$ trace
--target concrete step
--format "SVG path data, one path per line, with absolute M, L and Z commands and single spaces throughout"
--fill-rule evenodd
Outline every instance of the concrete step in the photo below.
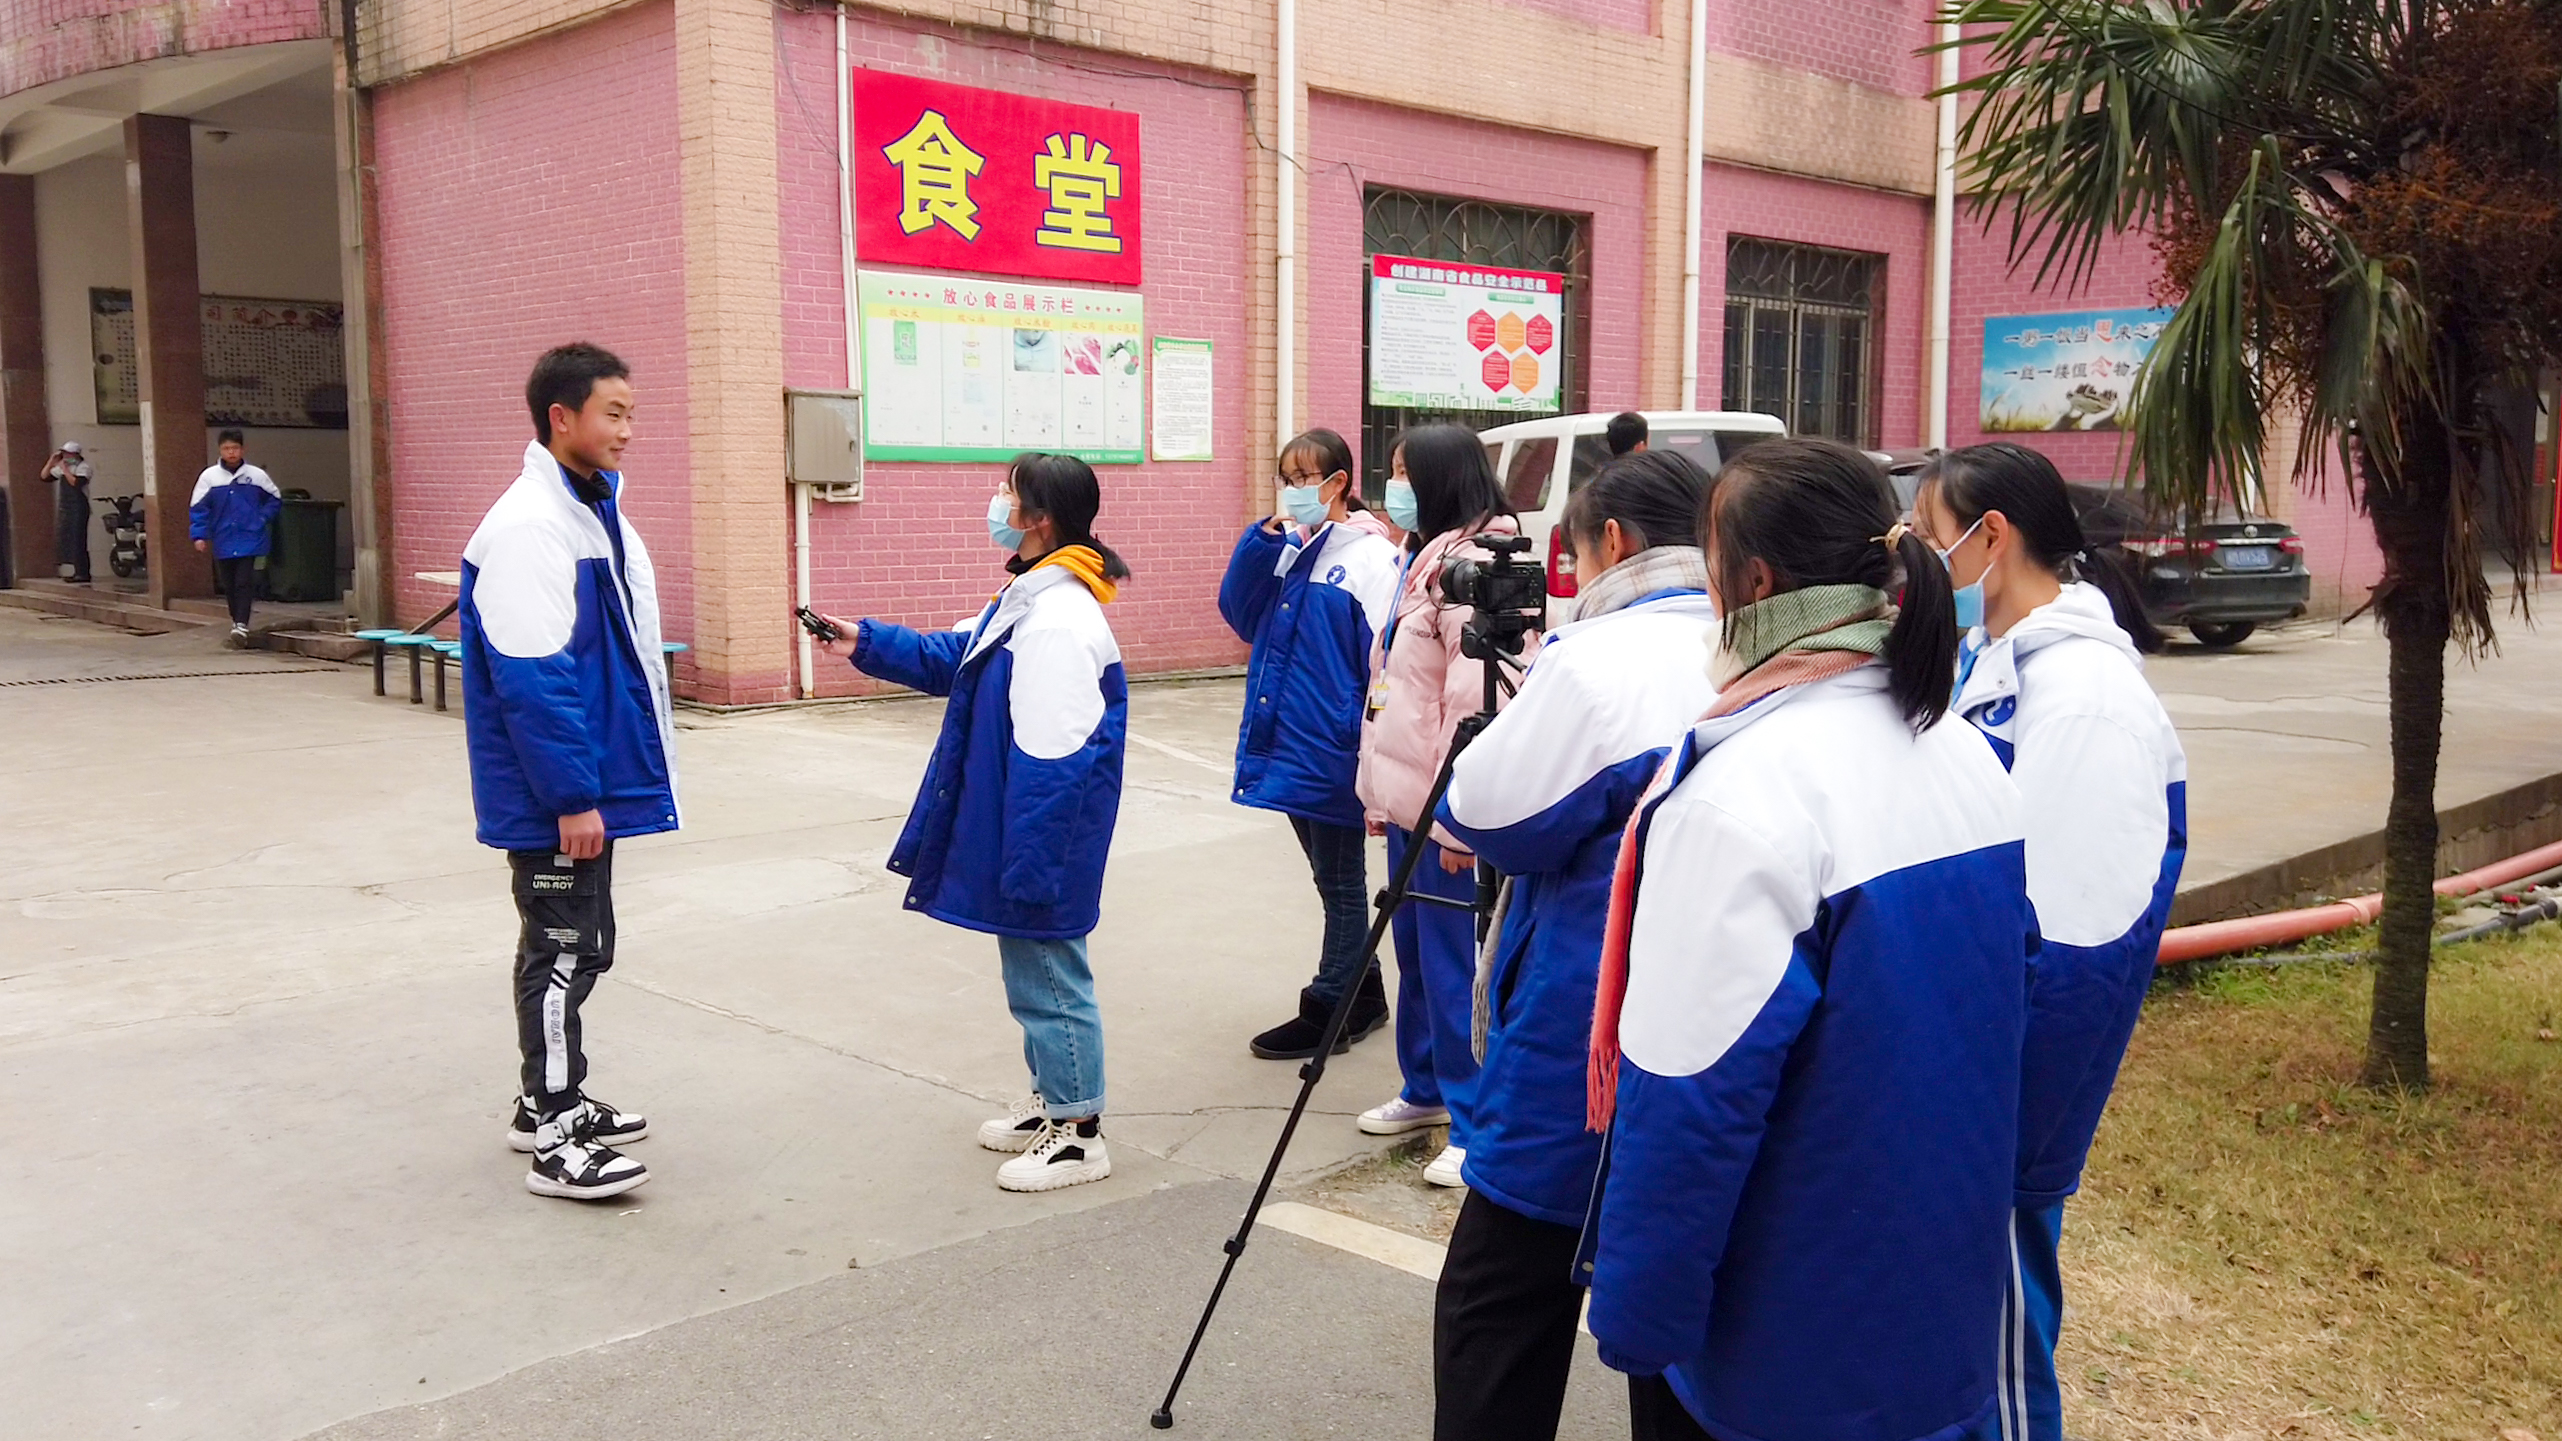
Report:
M 0 591 L 0 603 L 23 609 L 68 616 L 154 635 L 227 625 L 227 617 L 219 608 L 211 615 L 157 609 L 138 597 L 58 581 L 33 579 L 12 590 Z
M 342 632 L 325 631 L 314 628 L 259 630 L 252 637 L 260 648 L 338 662 L 357 662 L 370 660 L 374 643 Z

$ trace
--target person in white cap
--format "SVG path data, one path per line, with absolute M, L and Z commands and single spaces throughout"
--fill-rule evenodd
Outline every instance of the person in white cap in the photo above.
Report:
M 65 441 L 52 453 L 41 476 L 57 483 L 56 502 L 57 566 L 62 577 L 76 584 L 88 584 L 92 582 L 90 548 L 91 511 L 87 484 L 93 473 L 80 441 Z

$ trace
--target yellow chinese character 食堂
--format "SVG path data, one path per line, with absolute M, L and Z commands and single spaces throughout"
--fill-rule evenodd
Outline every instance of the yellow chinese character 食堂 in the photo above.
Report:
M 1035 184 L 1049 193 L 1052 208 L 1045 211 L 1033 238 L 1040 245 L 1112 253 L 1122 252 L 1122 238 L 1114 233 L 1105 204 L 1121 195 L 1120 167 L 1111 161 L 1111 149 L 1082 134 L 1054 134 L 1046 138 L 1045 152 L 1034 157 Z
M 981 228 L 976 218 L 978 207 L 969 195 L 969 181 L 984 168 L 984 158 L 959 140 L 940 111 L 927 109 L 905 135 L 883 149 L 883 155 L 902 172 L 902 195 L 899 222 L 903 231 L 913 236 L 939 222 L 948 225 L 965 240 L 974 241 Z

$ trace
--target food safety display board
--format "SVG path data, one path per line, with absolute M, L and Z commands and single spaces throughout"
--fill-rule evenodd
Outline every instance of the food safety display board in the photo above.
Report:
M 859 275 L 865 402 L 865 453 L 868 460 L 1005 461 L 1024 451 L 1060 451 L 1096 464 L 1138 464 L 1146 458 L 1144 335 L 1141 294 L 868 269 Z
M 1545 413 L 1559 409 L 1564 275 L 1378 254 L 1372 258 L 1369 328 L 1369 398 L 1372 405 L 1447 410 L 1515 410 Z

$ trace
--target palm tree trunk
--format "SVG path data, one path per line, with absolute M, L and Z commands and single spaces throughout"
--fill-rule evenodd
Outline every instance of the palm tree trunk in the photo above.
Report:
M 2428 1087 L 2427 1001 L 2438 829 L 2434 794 L 2442 740 L 2445 650 L 2451 633 L 2445 555 L 2452 440 L 2442 415 L 2411 416 L 2400 478 L 2388 485 L 2366 465 L 2365 500 L 2386 568 L 2374 605 L 2387 639 L 2392 789 L 2385 829 L 2385 883 L 2371 1017 L 2362 1082 L 2372 1088 L 2420 1090 Z

